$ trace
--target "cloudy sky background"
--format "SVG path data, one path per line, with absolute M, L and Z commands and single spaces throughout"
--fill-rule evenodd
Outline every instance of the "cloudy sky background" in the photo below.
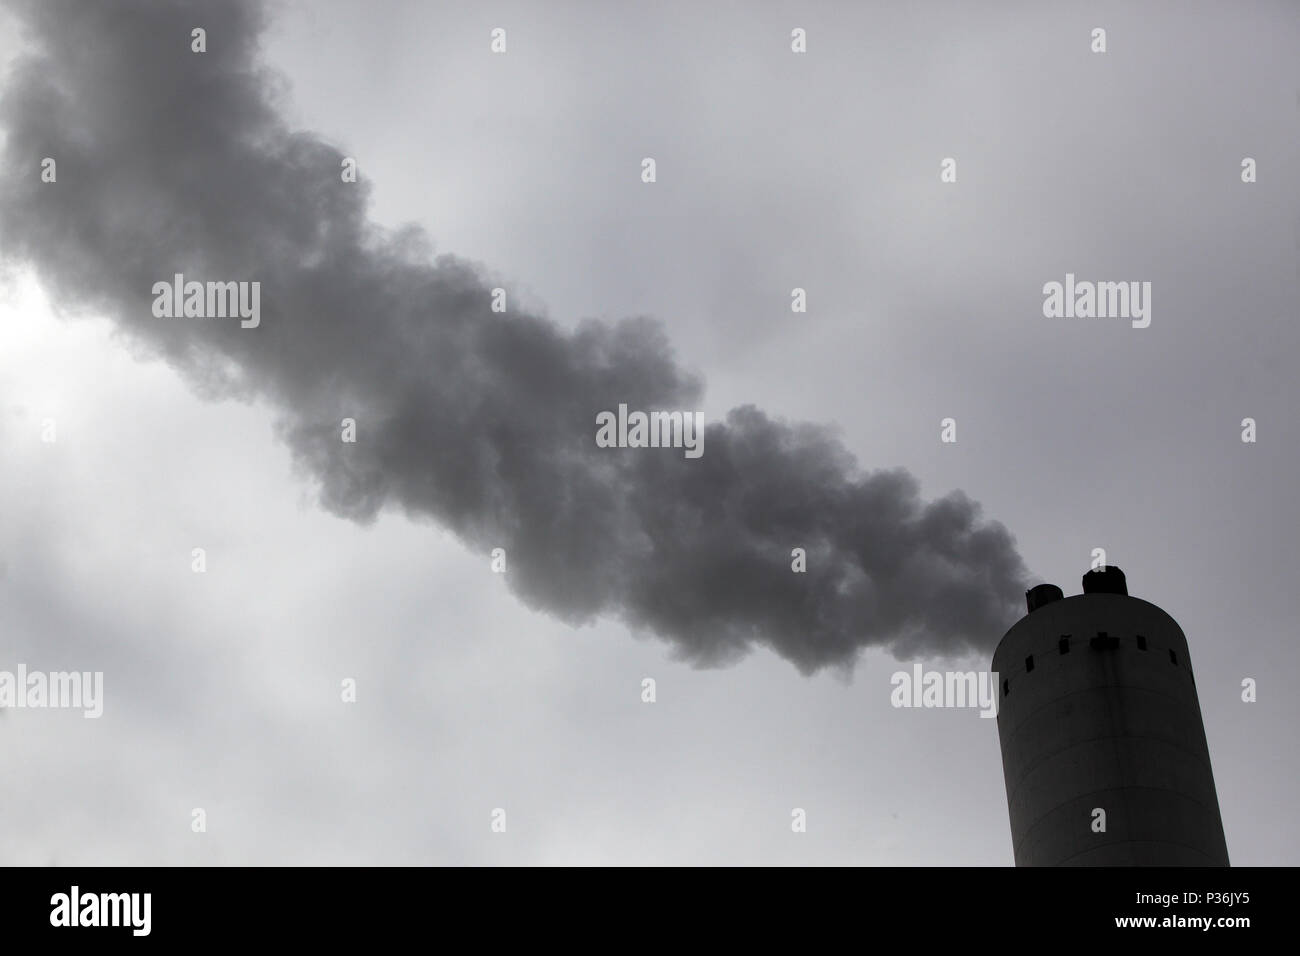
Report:
M 747 401 L 791 419 L 834 423 L 865 467 L 907 466 L 933 497 L 960 487 L 1012 530 L 1034 575 L 1074 592 L 1096 546 L 1128 573 L 1131 592 L 1165 607 L 1188 633 L 1233 863 L 1295 864 L 1300 853 L 1294 589 L 1300 509 L 1294 501 L 1300 143 L 1300 12 L 1291 4 L 967 8 L 963 5 L 667 4 L 652 11 L 592 4 L 498 4 L 451 11 L 410 3 L 284 3 L 265 42 L 265 60 L 286 75 L 285 114 L 357 158 L 381 224 L 421 223 L 444 250 L 481 262 L 559 322 L 647 313 L 665 321 L 681 362 L 706 376 L 709 418 Z M 363 528 L 323 512 L 273 436 L 267 407 L 201 401 L 163 363 L 137 360 L 101 318 L 57 319 L 30 274 L 10 275 L 0 307 L 0 668 L 104 670 L 107 699 L 100 721 L 51 710 L 3 712 L 0 851 L 9 863 L 1011 863 L 996 726 L 970 712 L 891 709 L 889 655 L 865 653 L 850 681 L 829 672 L 808 677 L 765 650 L 728 669 L 695 670 L 611 621 L 578 630 L 523 608 L 479 555 L 435 527 L 390 514 Z M 1043 319 L 1041 285 L 1072 271 L 1082 278 L 1151 280 L 1153 323 Z M 1 20 L 0 56 L 23 51 L 22 34 Z M 487 52 L 491 27 L 509 30 L 509 54 Z M 791 287 L 808 288 L 809 314 L 789 313 Z M 791 27 L 808 29 L 809 54 L 789 53 Z M 1110 53 L 1089 53 L 1091 27 L 1107 28 Z M 939 419 L 958 419 L 958 444 L 939 443 Z M 939 184 L 942 157 L 957 157 L 959 183 Z M 1239 442 L 1242 417 L 1258 419 L 1259 444 Z M 639 161 L 656 157 L 660 182 L 640 184 Z M 1259 183 L 1240 183 L 1241 157 L 1258 159 Z M 1259 703 L 1240 702 L 1241 678 L 1260 680 Z M 339 702 L 341 678 L 358 679 L 358 704 Z M 790 808 L 808 810 L 808 833 L 790 833 Z M 194 546 L 208 548 L 209 573 L 190 573 Z M 490 833 L 491 808 L 507 808 L 509 832 Z M 58 419 L 58 444 L 40 443 L 42 419 Z M 207 809 L 208 833 L 190 832 L 191 808 Z M 658 703 L 640 703 L 644 676 L 658 680 Z

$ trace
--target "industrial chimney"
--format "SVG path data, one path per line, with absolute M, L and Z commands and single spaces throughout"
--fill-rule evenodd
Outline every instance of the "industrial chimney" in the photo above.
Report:
M 1158 606 L 1128 595 L 1125 576 L 1118 567 L 1104 567 L 1083 575 L 1083 594 L 1066 598 L 1055 585 L 1040 584 L 1026 593 L 1028 613 L 1004 635 L 992 658 L 1000 683 L 998 725 L 1016 866 L 1227 866 L 1229 862 L 1205 734 L 1186 640 L 1180 626 Z

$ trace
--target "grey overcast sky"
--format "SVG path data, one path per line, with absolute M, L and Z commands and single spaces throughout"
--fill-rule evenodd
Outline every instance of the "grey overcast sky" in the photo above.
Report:
M 892 709 L 885 637 L 800 645 L 797 622 L 744 654 L 730 637 L 678 622 L 666 641 L 630 628 L 616 606 L 577 625 L 553 613 L 573 609 L 596 571 L 644 573 L 592 534 L 521 599 L 491 567 L 486 546 L 417 485 L 402 485 L 368 524 L 364 480 L 331 482 L 301 421 L 305 409 L 337 422 L 331 394 L 382 410 L 402 381 L 400 349 L 370 377 L 312 363 L 329 345 L 277 338 L 270 292 L 265 330 L 220 329 L 224 344 L 191 354 L 197 325 L 150 326 L 148 286 L 172 276 L 171 245 L 221 265 L 282 248 L 245 242 L 245 220 L 326 258 L 339 252 L 315 224 L 421 226 L 435 248 L 472 262 L 565 336 L 585 318 L 654 317 L 683 374 L 705 382 L 699 405 L 711 423 L 749 403 L 782 420 L 828 424 L 864 470 L 907 468 L 927 502 L 959 489 L 1012 534 L 1028 572 L 1074 593 L 1096 547 L 1183 625 L 1191 646 L 1231 857 L 1235 865 L 1300 863 L 1295 630 L 1297 293 L 1300 283 L 1300 9 L 1295 4 L 486 3 L 274 3 L 258 54 L 259 88 L 286 122 L 358 161 L 362 188 L 312 206 L 286 171 L 312 169 L 312 140 L 285 140 L 290 165 L 227 170 L 220 201 L 211 191 L 224 154 L 197 147 L 249 137 L 237 90 L 199 74 L 160 90 L 150 72 L 192 63 L 188 35 L 156 24 L 209 25 L 209 67 L 248 23 L 185 4 L 11 4 L 0 23 L 0 121 L 10 184 L 0 190 L 0 668 L 103 670 L 105 714 L 5 709 L 0 850 L 9 863 L 746 863 L 1010 865 L 1011 849 L 995 724 L 969 711 Z M 1152 323 L 1043 317 L 1042 285 L 1065 277 L 1152 282 Z M 986 667 L 997 606 L 954 576 L 966 630 L 939 615 L 895 651 L 947 647 L 932 666 Z M 696 396 L 654 361 L 661 345 L 638 339 L 628 369 L 658 369 L 644 395 Z M 35 142 L 60 146 L 58 204 L 40 207 Z M 679 587 L 723 579 L 719 552 L 690 549 Z M 301 314 L 366 306 L 333 287 L 294 301 Z M 446 317 L 460 272 L 429 283 L 429 310 Z M 619 501 L 677 486 L 638 478 Z M 982 538 L 956 564 L 1005 551 Z M 247 393 L 221 387 L 231 357 Z M 157 230 L 135 248 L 121 244 L 142 222 Z M 808 313 L 790 312 L 791 288 L 807 289 Z M 792 28 L 807 30 L 808 53 L 791 54 Z M 490 53 L 492 28 L 507 30 L 507 53 Z M 1090 52 L 1092 28 L 1107 29 L 1107 53 Z M 1242 418 L 1258 421 L 1258 442 L 1240 442 Z M 644 156 L 656 158 L 658 182 L 639 181 Z M 939 182 L 943 158 L 956 158 L 957 183 Z M 791 833 L 793 807 L 807 810 L 808 833 Z M 939 441 L 943 418 L 957 419 L 957 443 Z M 193 547 L 206 548 L 208 572 L 191 573 Z M 1245 677 L 1259 680 L 1258 702 L 1240 701 Z M 493 808 L 508 811 L 507 833 L 490 831 Z M 1256 159 L 1258 182 L 1241 182 L 1242 158 Z M 357 703 L 340 701 L 342 679 L 357 680 Z M 644 677 L 656 679 L 657 702 L 641 703 Z M 193 809 L 206 810 L 207 832 L 191 832 Z M 535 427 L 558 435 L 542 406 Z

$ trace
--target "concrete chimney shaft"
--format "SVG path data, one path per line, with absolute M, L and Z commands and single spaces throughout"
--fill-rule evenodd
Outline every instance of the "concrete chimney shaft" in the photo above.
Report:
M 1124 574 L 1112 566 L 1083 575 L 1084 594 L 1064 598 L 1054 585 L 1040 585 L 1027 592 L 1028 613 L 1005 634 L 992 657 L 1000 686 L 998 724 L 1016 865 L 1066 865 L 1229 865 L 1211 765 L 1187 643 L 1180 626 L 1158 606 L 1128 595 Z

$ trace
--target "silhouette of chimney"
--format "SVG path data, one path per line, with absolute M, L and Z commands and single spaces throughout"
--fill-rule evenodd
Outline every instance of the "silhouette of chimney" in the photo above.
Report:
M 1005 633 L 992 657 L 1001 692 L 998 723 L 1015 859 L 1017 866 L 1065 865 L 1104 866 L 1161 865 L 1227 866 L 1229 862 L 1207 743 L 1186 639 L 1176 620 L 1154 604 L 1128 595 L 1125 576 L 1117 566 L 1094 569 L 1083 575 L 1083 594 L 1066 598 L 1055 585 L 1041 584 L 1026 592 L 1028 613 Z

